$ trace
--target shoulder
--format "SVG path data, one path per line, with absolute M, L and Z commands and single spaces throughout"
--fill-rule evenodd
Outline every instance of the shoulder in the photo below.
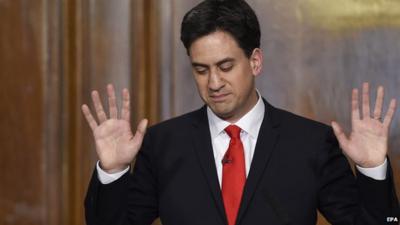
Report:
M 192 128 L 194 123 L 198 121 L 203 121 L 201 120 L 207 121 L 207 119 L 205 107 L 196 110 L 176 117 L 171 118 L 156 124 L 148 128 L 147 132 L 156 134 L 161 135 L 159 134 L 174 133 L 183 132 L 188 129 Z
M 287 127 L 293 129 L 303 129 L 307 130 L 324 131 L 331 129 L 332 128 L 328 125 L 323 123 L 294 113 L 281 109 L 277 109 L 281 115 L 281 122 L 282 126 Z
M 266 114 L 265 116 L 269 117 L 273 120 L 278 121 L 280 133 L 285 135 L 289 135 L 290 137 L 295 138 L 294 137 L 306 140 L 314 139 L 322 140 L 326 140 L 326 138 L 334 136 L 333 131 L 331 126 L 321 122 L 284 110 L 285 109 L 276 108 L 266 103 L 267 107 Z M 269 112 L 272 115 L 268 115 Z
M 279 126 L 277 127 L 280 138 L 280 146 L 286 146 L 280 149 L 286 149 L 285 153 L 299 159 L 305 159 L 304 162 L 315 162 L 311 165 L 317 165 L 314 163 L 324 159 L 321 161 L 333 156 L 341 156 L 341 152 L 338 142 L 331 126 L 318 121 L 313 120 L 300 115 L 281 109 L 276 108 L 272 110 L 275 117 L 279 116 Z M 301 160 L 298 161 L 299 164 Z

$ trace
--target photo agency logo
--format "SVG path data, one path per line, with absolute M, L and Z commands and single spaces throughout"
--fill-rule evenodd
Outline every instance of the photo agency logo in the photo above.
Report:
M 387 220 L 385 220 L 389 223 L 396 223 L 397 224 L 399 222 L 397 217 L 387 217 Z

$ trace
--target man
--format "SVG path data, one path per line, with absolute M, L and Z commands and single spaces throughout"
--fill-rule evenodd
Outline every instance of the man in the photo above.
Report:
M 198 91 L 205 104 L 201 109 L 161 123 L 146 130 L 148 120 L 141 121 L 135 134 L 131 132 L 129 121 L 130 113 L 129 91 L 123 90 L 123 105 L 119 116 L 113 85 L 108 85 L 109 119 L 104 111 L 97 90 L 92 95 L 98 121 L 93 117 L 87 105 L 81 107 L 94 135 L 99 162 L 91 180 L 85 203 L 87 225 L 114 224 L 149 225 L 159 216 L 164 225 L 219 225 L 298 224 L 303 225 L 316 224 L 317 209 L 333 224 L 388 224 L 388 218 L 397 218 L 398 208 L 387 152 L 389 126 L 395 110 L 396 100 L 391 101 L 386 116 L 382 119 L 383 88 L 379 87 L 372 119 L 370 115 L 368 83 L 363 84 L 361 117 L 359 110 L 357 89 L 353 90 L 352 109 L 352 131 L 348 138 L 337 123 L 332 123 L 338 142 L 330 127 L 275 108 L 262 98 L 255 88 L 255 77 L 261 73 L 263 57 L 260 47 L 260 32 L 257 17 L 245 1 L 209 1 L 201 3 L 187 13 L 182 22 L 181 39 L 190 58 Z M 355 178 L 338 144 L 344 152 L 357 166 Z M 130 162 L 136 158 L 134 173 L 128 173 Z

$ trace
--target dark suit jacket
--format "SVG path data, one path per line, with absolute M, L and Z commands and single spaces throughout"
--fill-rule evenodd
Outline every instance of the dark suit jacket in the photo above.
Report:
M 266 106 L 265 115 L 260 130 L 250 171 L 246 183 L 237 222 L 241 225 L 281 225 L 288 224 L 311 225 L 316 223 L 318 209 L 333 224 L 342 225 L 362 225 L 397 224 L 387 222 L 387 217 L 398 217 L 398 207 L 390 166 L 385 181 L 376 181 L 358 173 L 354 176 L 348 162 L 342 153 L 330 127 L 273 107 L 264 101 Z M 133 173 L 127 173 L 118 180 L 108 185 L 102 185 L 94 172 L 85 201 L 87 225 L 150 225 L 155 218 L 160 217 L 164 225 L 223 225 L 227 223 L 214 160 L 206 111 L 206 106 L 198 110 L 161 123 L 148 129 L 141 149 L 137 157 Z

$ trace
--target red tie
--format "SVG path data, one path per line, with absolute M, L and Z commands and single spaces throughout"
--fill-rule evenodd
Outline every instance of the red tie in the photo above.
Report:
M 225 209 L 228 221 L 228 225 L 234 225 L 236 221 L 237 216 L 240 204 L 244 186 L 246 178 L 245 169 L 244 154 L 244 150 L 243 145 L 240 138 L 240 134 L 241 128 L 235 125 L 229 125 L 225 130 L 231 139 L 228 149 L 222 161 L 223 165 L 222 186 L 222 192 Z

